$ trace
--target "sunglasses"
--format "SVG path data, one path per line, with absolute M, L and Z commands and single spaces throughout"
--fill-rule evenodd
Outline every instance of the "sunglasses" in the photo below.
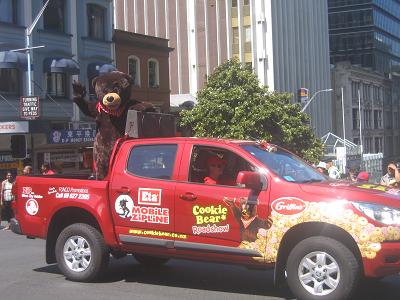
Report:
M 223 166 L 223 164 L 210 164 L 211 167 L 222 168 Z

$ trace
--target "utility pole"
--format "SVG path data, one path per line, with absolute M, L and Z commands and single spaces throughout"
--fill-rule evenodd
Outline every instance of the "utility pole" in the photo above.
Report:
M 361 105 L 361 99 L 360 90 L 358 90 L 358 99 L 359 121 L 359 130 L 360 138 L 361 162 L 361 167 L 363 167 L 363 146 L 362 129 L 362 122 Z
M 31 69 L 31 49 L 36 48 L 43 47 L 45 46 L 31 47 L 30 41 L 32 32 L 47 6 L 50 0 L 47 0 L 46 2 L 41 9 L 33 22 L 30 26 L 26 28 L 25 33 L 25 49 L 20 49 L 22 50 L 26 50 L 28 67 L 27 65 L 27 82 L 28 92 L 27 96 L 32 96 L 32 90 Z
M 345 121 L 344 104 L 344 97 L 343 86 L 341 89 L 341 96 L 342 110 L 342 114 L 343 138 L 344 153 L 343 170 L 344 175 L 346 172 L 346 166 L 347 162 L 346 161 L 347 157 L 346 152 L 346 143 L 345 126 Z

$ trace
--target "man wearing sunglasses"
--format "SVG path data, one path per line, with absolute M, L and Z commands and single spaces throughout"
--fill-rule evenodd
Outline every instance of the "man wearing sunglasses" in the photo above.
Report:
M 222 185 L 228 185 L 232 186 L 235 185 L 235 182 L 225 177 L 224 174 L 225 167 L 227 162 L 223 159 L 215 155 L 213 156 L 208 157 L 207 162 L 208 172 L 208 176 L 204 178 L 204 182 L 205 184 Z

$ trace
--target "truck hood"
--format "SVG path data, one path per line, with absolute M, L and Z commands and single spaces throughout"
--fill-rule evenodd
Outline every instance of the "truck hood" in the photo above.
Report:
M 325 198 L 328 194 L 332 200 L 342 199 L 350 201 L 375 203 L 393 207 L 400 208 L 400 189 L 396 188 L 387 187 L 375 184 L 363 183 L 355 183 L 336 181 L 328 181 L 326 182 L 310 183 L 300 184 L 301 190 L 306 193 L 318 197 Z

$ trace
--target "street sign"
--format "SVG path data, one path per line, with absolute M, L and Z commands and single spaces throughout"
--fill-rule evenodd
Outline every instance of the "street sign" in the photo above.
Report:
M 300 88 L 298 91 L 298 102 L 299 102 L 303 105 L 304 105 L 308 102 L 309 98 L 309 90 L 306 88 Z
M 6 133 L 4 134 L 19 133 L 28 133 L 29 131 L 29 122 L 27 121 L 19 121 L 15 122 L 12 121 L 8 122 L 0 122 L 0 134 Z
M 21 118 L 30 119 L 35 119 L 39 117 L 39 97 L 37 96 L 22 96 L 20 99 L 20 114 Z

